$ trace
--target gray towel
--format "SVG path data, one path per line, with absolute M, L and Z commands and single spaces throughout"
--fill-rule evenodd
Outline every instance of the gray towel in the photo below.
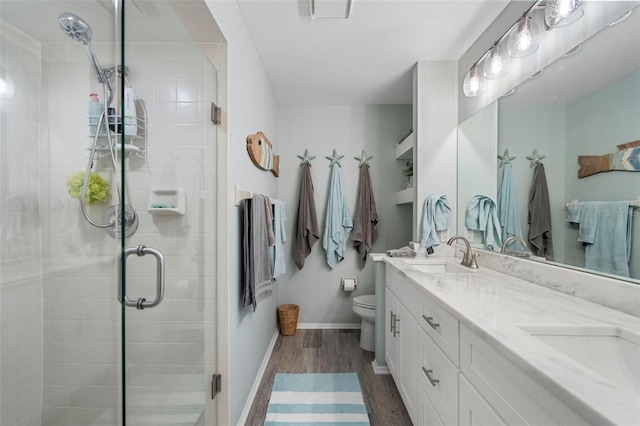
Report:
M 536 249 L 538 256 L 542 256 L 549 260 L 554 260 L 551 227 L 551 218 L 549 197 L 544 167 L 541 163 L 536 165 L 529 195 L 528 212 L 528 222 L 530 225 L 528 240 Z
M 271 205 L 269 199 L 259 194 L 254 194 L 252 205 L 251 214 L 252 229 L 251 236 L 251 253 L 253 260 L 252 270 L 253 274 L 253 283 L 255 290 L 255 295 L 254 310 L 259 302 L 272 295 L 271 270 L 269 252 L 269 246 L 275 244 L 275 238 L 272 228 L 272 222 Z
M 362 265 L 366 264 L 367 256 L 371 251 L 373 245 L 376 241 L 378 236 L 377 227 L 378 219 L 369 170 L 369 165 L 363 164 L 360 168 L 360 185 L 353 230 L 352 237 L 354 241 L 354 248 L 358 251 Z
M 255 312 L 258 302 L 272 295 L 271 272 L 269 253 L 269 245 L 275 241 L 271 226 L 271 205 L 268 198 L 255 193 L 252 200 L 243 200 L 241 204 L 243 208 L 243 264 L 242 279 L 243 287 L 242 308 L 251 305 Z
M 243 212 L 242 254 L 243 262 L 243 267 L 241 271 L 242 277 L 242 295 L 241 306 L 244 307 L 252 305 L 255 307 L 255 287 L 253 286 L 252 273 L 252 259 L 250 247 L 251 243 L 251 199 L 243 199 L 240 204 Z
M 295 263 L 300 270 L 304 267 L 305 259 L 310 253 L 313 246 L 319 239 L 319 234 L 316 211 L 314 196 L 314 190 L 310 172 L 310 165 L 304 164 L 302 167 L 302 175 L 300 185 L 298 207 L 293 242 L 293 255 Z

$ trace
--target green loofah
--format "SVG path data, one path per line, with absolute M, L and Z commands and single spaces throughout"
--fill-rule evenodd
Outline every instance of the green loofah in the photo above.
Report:
M 106 201 L 108 198 L 109 184 L 98 174 L 94 172 L 90 172 L 86 193 L 85 204 L 90 205 L 96 202 Z M 66 183 L 69 195 L 73 198 L 80 199 L 81 197 L 83 181 L 84 181 L 85 172 L 78 172 L 69 176 Z

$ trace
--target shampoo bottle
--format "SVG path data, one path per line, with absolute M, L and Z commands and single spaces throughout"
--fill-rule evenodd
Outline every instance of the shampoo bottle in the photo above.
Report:
M 124 131 L 125 135 L 133 136 L 137 136 L 137 117 L 135 101 L 135 93 L 132 88 L 128 87 L 124 87 Z
M 90 98 L 88 111 L 89 117 L 90 135 L 94 136 L 98 130 L 97 127 L 99 120 L 100 116 L 104 111 L 104 105 L 100 102 L 96 93 L 91 93 Z

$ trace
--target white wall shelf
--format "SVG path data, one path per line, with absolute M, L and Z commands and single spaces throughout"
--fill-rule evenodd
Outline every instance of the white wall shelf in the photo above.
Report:
M 413 160 L 413 148 L 415 144 L 415 135 L 413 131 L 409 131 L 411 132 L 403 138 L 395 147 L 396 153 L 396 160 Z
M 400 204 L 413 203 L 414 191 L 414 189 L 415 188 L 412 187 L 396 192 L 396 204 Z

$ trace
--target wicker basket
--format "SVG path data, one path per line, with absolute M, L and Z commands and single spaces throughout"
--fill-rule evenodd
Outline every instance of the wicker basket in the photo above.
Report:
M 278 319 L 280 326 L 280 333 L 286 336 L 295 335 L 297 328 L 297 323 L 299 311 L 299 306 L 294 304 L 283 304 L 278 306 L 277 311 L 278 315 Z

